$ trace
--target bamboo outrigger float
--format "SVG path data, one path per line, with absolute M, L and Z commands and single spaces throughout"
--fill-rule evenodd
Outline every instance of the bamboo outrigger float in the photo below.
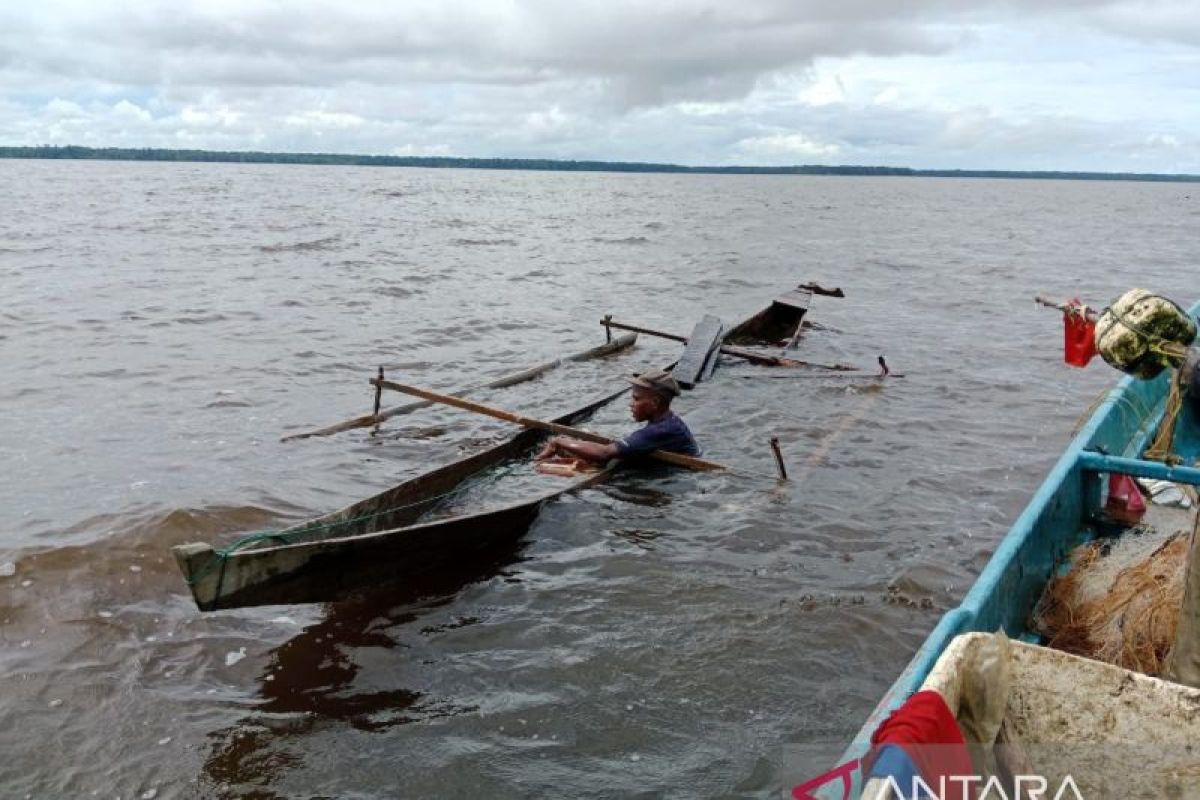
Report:
M 207 543 L 189 543 L 172 548 L 199 609 L 206 611 L 256 605 L 332 602 L 361 587 L 398 579 L 508 548 L 524 534 L 544 503 L 565 493 L 592 486 L 608 478 L 613 466 L 587 474 L 521 501 L 475 513 L 455 513 L 439 516 L 447 501 L 474 478 L 505 464 L 527 460 L 546 438 L 546 431 L 532 428 L 513 435 L 508 441 L 421 475 L 340 510 L 279 531 L 251 534 L 220 550 Z M 811 292 L 795 290 L 780 297 L 770 307 L 729 331 L 745 343 L 774 344 L 798 334 Z M 322 433 L 374 424 L 378 419 L 431 404 L 437 395 L 426 391 L 421 401 L 352 420 L 315 433 Z M 629 390 L 625 386 L 554 419 L 553 424 L 573 426 Z M 633 343 L 634 336 L 614 337 L 608 344 L 580 355 L 589 359 L 622 351 Z M 381 378 L 372 381 L 378 390 L 400 386 Z

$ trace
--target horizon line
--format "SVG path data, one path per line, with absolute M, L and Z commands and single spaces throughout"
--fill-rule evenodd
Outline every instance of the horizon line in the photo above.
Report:
M 774 166 L 743 165 L 727 166 L 692 166 L 668 163 L 542 158 L 371 155 L 339 153 L 294 153 L 275 151 L 256 151 L 119 147 L 92 147 L 77 145 L 43 145 L 39 146 L 0 146 L 0 158 L 57 160 L 169 161 L 193 163 L 245 163 L 393 167 L 454 168 L 574 172 L 626 172 L 689 174 L 826 175 L 896 177 L 938 177 L 1142 181 L 1149 182 L 1200 182 L 1200 175 L 1184 173 L 1144 173 L 1065 170 L 1032 170 L 920 168 L 861 165 L 796 165 Z

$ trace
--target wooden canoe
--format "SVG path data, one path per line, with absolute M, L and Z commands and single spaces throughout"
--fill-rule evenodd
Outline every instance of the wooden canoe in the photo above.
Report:
M 1200 469 L 1189 466 L 1172 466 L 1146 457 L 1146 451 L 1164 419 L 1172 376 L 1166 371 L 1150 381 L 1126 376 L 1104 397 L 1022 511 L 959 606 L 944 615 L 874 709 L 846 751 L 842 762 L 854 762 L 868 751 L 872 734 L 893 710 L 924 685 L 935 665 L 956 638 L 964 634 L 1002 630 L 1014 639 L 1037 643 L 1042 639 L 1029 623 L 1048 583 L 1078 545 L 1114 534 L 1103 513 L 1105 487 L 1110 476 L 1121 474 L 1200 487 Z M 1200 417 L 1190 401 L 1183 404 L 1169 450 L 1184 464 L 1195 464 L 1200 456 Z M 1076 742 L 1104 740 L 1104 730 L 1089 730 L 1086 737 L 1076 730 Z M 862 775 L 855 771 L 852 797 L 859 798 Z M 1200 312 L 1199 302 L 1189 312 L 1194 319 Z
M 510 546 L 528 529 L 543 503 L 560 495 L 603 482 L 612 470 L 604 470 L 572 480 L 558 479 L 551 489 L 524 500 L 483 511 L 436 518 L 438 506 L 472 479 L 508 463 L 523 463 L 547 436 L 538 430 L 524 430 L 503 443 L 404 482 L 381 493 L 340 510 L 279 531 L 249 535 L 220 550 L 207 543 L 189 543 L 172 548 L 199 609 L 206 611 L 246 606 L 334 601 L 363 586 L 398 580 Z M 796 290 L 776 299 L 770 306 L 731 330 L 741 332 L 739 341 L 763 345 L 795 334 L 804 315 Z M 553 420 L 566 425 L 576 424 L 626 392 L 626 386 Z M 588 357 L 629 346 L 623 336 L 608 345 L 588 352 Z
M 799 330 L 810 304 L 813 291 L 799 287 L 776 297 L 768 307 L 752 317 L 730 329 L 723 338 L 723 343 L 733 345 L 778 344 L 791 340 Z
M 251 535 L 220 551 L 205 543 L 191 543 L 172 548 L 199 609 L 205 611 L 255 605 L 310 603 L 335 600 L 360 587 L 396 580 L 508 546 L 526 531 L 543 503 L 560 495 L 597 483 L 609 475 L 607 469 L 571 481 L 546 478 L 553 488 L 526 500 L 476 513 L 434 519 L 431 513 L 469 479 L 507 463 L 526 460 L 547 436 L 539 430 L 525 430 L 501 444 L 419 476 L 346 508 L 267 535 Z M 577 424 L 627 391 L 624 387 L 553 420 L 566 425 Z

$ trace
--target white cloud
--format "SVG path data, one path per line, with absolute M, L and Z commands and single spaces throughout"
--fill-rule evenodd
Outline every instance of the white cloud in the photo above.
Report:
M 134 122 L 148 123 L 152 120 L 152 116 L 149 111 L 123 98 L 112 107 L 112 111 L 114 116 L 119 118 L 124 117 Z
M 772 163 L 777 163 L 781 157 L 814 157 L 823 158 L 836 155 L 840 152 L 840 147 L 835 144 L 820 142 L 800 133 L 791 133 L 754 137 L 740 140 L 737 144 L 738 149 L 747 155 L 760 157 L 768 160 Z
M 315 130 L 343 130 L 361 127 L 366 122 L 363 118 L 355 114 L 340 112 L 332 112 L 321 110 L 309 110 L 290 114 L 284 118 L 284 125 Z
M 453 152 L 449 146 L 444 144 L 424 145 L 417 145 L 409 143 L 392 148 L 388 154 L 399 157 L 414 157 L 418 156 L 435 157 L 443 157 L 452 156 Z
M 237 124 L 244 114 L 225 106 L 219 106 L 211 108 L 189 105 L 185 105 L 180 111 L 179 118 L 184 125 L 190 128 L 210 128 L 229 127 Z
M 1151 147 L 1160 147 L 1164 148 L 1177 149 L 1181 147 L 1181 142 L 1176 136 L 1169 134 L 1154 133 L 1146 137 L 1145 143 Z
M 800 93 L 800 97 L 803 102 L 813 106 L 823 106 L 846 102 L 847 97 L 845 87 L 841 79 L 837 74 L 821 76 L 810 86 Z

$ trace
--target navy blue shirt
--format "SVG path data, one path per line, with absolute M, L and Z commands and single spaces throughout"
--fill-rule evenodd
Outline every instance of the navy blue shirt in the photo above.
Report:
M 656 450 L 661 450 L 699 457 L 701 451 L 690 431 L 682 419 L 672 412 L 668 412 L 662 419 L 650 422 L 616 442 L 618 457 L 623 458 L 643 457 Z

